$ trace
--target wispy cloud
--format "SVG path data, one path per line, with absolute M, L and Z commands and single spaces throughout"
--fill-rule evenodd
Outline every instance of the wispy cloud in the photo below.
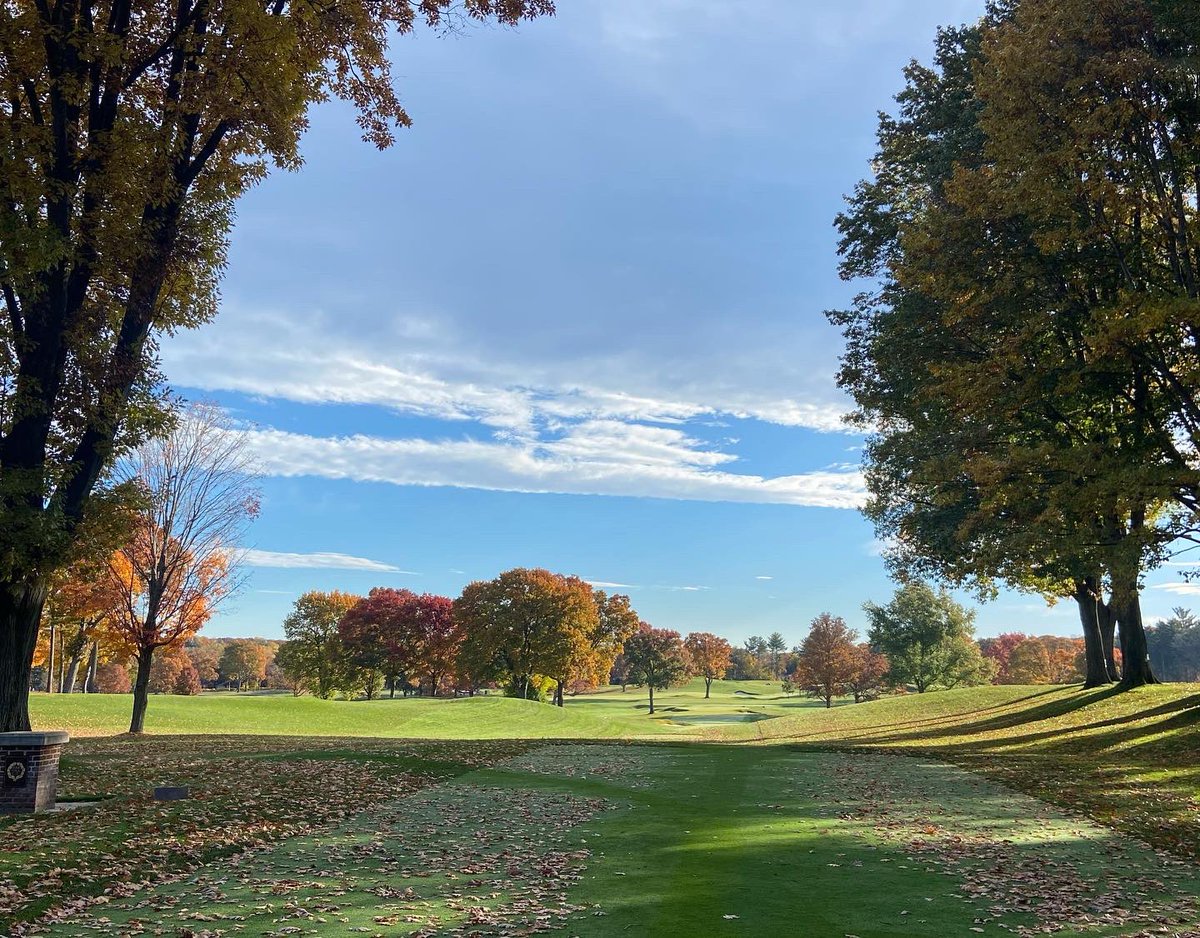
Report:
M 388 563 L 334 552 L 296 553 L 246 549 L 242 554 L 243 562 L 252 567 L 294 569 L 328 569 L 351 570 L 410 575 L 420 575 L 412 571 L 407 571 Z
M 737 457 L 709 448 L 677 429 L 594 421 L 573 429 L 557 439 L 541 441 L 434 441 L 423 439 L 386 439 L 372 436 L 318 437 L 271 429 L 240 431 L 266 474 L 285 477 L 308 476 L 420 486 L 444 486 L 518 492 L 647 497 L 684 500 L 778 504 L 849 509 L 858 507 L 864 499 L 863 479 L 858 471 L 824 470 L 773 478 L 730 472 L 725 466 Z
M 772 576 L 763 575 L 759 575 L 755 577 L 756 580 L 765 581 L 769 581 L 775 578 Z
M 1200 595 L 1200 583 L 1176 582 L 1171 583 L 1155 584 L 1150 588 L 1168 592 L 1180 595 Z
M 638 585 L 593 579 L 584 577 L 585 582 L 594 587 L 600 588 L 629 589 L 636 589 L 640 588 Z
M 767 386 L 756 388 L 739 381 L 715 380 L 710 387 L 670 388 L 649 382 L 642 364 L 611 360 L 592 377 L 579 378 L 582 368 L 574 360 L 536 375 L 528 364 L 477 358 L 454 337 L 406 332 L 400 344 L 389 340 L 358 342 L 316 316 L 241 311 L 221 321 L 220 328 L 177 336 L 164 350 L 164 361 L 174 383 L 207 391 L 231 391 L 264 398 L 296 402 L 373 405 L 403 413 L 451 421 L 477 421 L 488 426 L 521 432 L 591 420 L 641 421 L 668 424 L 703 418 L 734 417 L 826 432 L 844 432 L 845 403 L 829 400 L 804 400 L 779 395 Z M 285 329 L 290 339 L 284 346 L 273 338 Z

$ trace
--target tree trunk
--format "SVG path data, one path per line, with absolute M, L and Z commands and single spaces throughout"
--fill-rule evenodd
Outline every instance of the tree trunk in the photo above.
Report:
M 48 662 L 46 669 L 46 692 L 50 694 L 54 693 L 55 681 L 55 668 L 56 625 L 52 615 L 49 630 Z
M 560 680 L 557 683 L 555 698 L 556 705 L 561 708 L 564 707 L 564 682 Z
M 0 582 L 0 732 L 30 731 L 28 704 L 32 666 L 43 605 L 46 597 L 46 585 L 42 580 Z
M 98 641 L 94 640 L 91 644 L 86 673 L 84 688 L 84 694 L 93 694 L 97 692 L 96 687 L 96 675 L 98 667 Z
M 133 708 L 129 733 L 134 734 L 141 734 L 144 730 L 144 721 L 148 700 L 148 692 L 153 652 L 153 647 L 138 650 L 137 661 L 137 669 L 133 697 Z
M 78 651 L 74 652 L 70 660 L 67 664 L 61 688 L 62 693 L 69 694 L 73 693 L 83 655 L 83 648 L 81 647 Z
M 652 684 L 649 684 L 649 712 L 651 715 L 655 713 L 654 700 L 654 689 Z
M 1112 606 L 1116 617 L 1122 653 L 1121 688 L 1128 688 L 1159 683 L 1153 674 L 1148 655 L 1148 647 L 1141 610 L 1136 571 L 1132 576 L 1127 573 L 1113 577 L 1114 587 Z
M 1116 618 L 1112 605 L 1100 599 L 1097 602 L 1097 614 L 1107 669 L 1111 680 L 1117 680 L 1120 674 L 1115 658 L 1115 638 Z
M 705 699 L 710 699 L 710 693 L 712 678 L 706 676 L 705 678 L 706 688 Z
M 1098 578 L 1090 577 L 1076 582 L 1075 587 L 1074 598 L 1077 603 L 1085 644 L 1085 688 L 1090 688 L 1109 685 L 1113 681 L 1107 664 L 1099 617 L 1100 598 Z

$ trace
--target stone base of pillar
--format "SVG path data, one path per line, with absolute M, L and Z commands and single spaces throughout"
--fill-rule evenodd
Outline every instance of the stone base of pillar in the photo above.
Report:
M 60 755 L 70 736 L 63 731 L 17 732 L 0 733 L 0 814 L 16 814 L 31 813 L 53 809 L 56 799 Z

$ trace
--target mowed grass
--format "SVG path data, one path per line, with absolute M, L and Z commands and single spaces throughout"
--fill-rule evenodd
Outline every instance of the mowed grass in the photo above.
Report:
M 147 737 L 124 736 L 130 697 L 33 697 L 35 724 L 68 727 L 77 737 L 63 763 L 66 796 L 110 796 L 100 807 L 53 818 L 0 819 L 0 913 L 27 920 L 73 898 L 103 892 L 131 897 L 124 916 L 162 921 L 166 934 L 184 933 L 210 915 L 251 916 L 259 933 L 282 934 L 298 920 L 308 934 L 433 934 L 470 924 L 479 935 L 563 925 L 562 935 L 766 934 L 785 929 L 812 936 L 973 934 L 1029 925 L 1045 906 L 1068 935 L 1140 935 L 1101 895 L 1143 897 L 1170 928 L 1200 916 L 1167 900 L 1200 894 L 1194 862 L 1200 855 L 1200 685 L 1167 685 L 1123 693 L 1067 687 L 983 687 L 824 707 L 765 682 L 717 682 L 709 700 L 699 681 L 655 696 L 659 712 L 650 717 L 644 690 L 612 688 L 568 699 L 566 708 L 499 698 L 355 702 L 224 694 L 150 700 Z M 494 834 L 541 873 L 463 856 Z M 318 839 L 328 835 L 354 866 L 324 883 Z M 148 790 L 160 782 L 192 784 L 194 799 L 172 805 L 153 803 Z M 229 870 L 229 855 L 248 848 L 249 869 L 212 892 Z M 448 863 L 447 838 L 463 863 L 425 877 L 420 863 Z M 380 873 L 354 861 L 360 846 L 388 860 Z M 199 877 L 161 891 L 150 884 L 193 870 Z M 1142 848 L 1144 841 L 1185 860 L 1174 865 Z M 555 795 L 547 803 L 520 794 L 531 791 Z M 157 915 L 144 915 L 149 894 Z
M 683 686 L 655 693 L 656 714 L 650 715 L 646 689 L 613 687 L 567 698 L 565 708 L 507 698 L 496 694 L 458 699 L 403 698 L 368 701 L 323 700 L 280 694 L 206 693 L 196 697 L 152 695 L 147 709 L 146 732 L 152 734 L 251 734 L 258 735 L 452 739 L 532 738 L 583 739 L 669 735 L 684 737 L 696 734 L 697 729 L 788 716 L 818 707 L 817 702 L 799 695 L 785 696 L 775 681 L 715 681 L 710 699 L 705 699 L 703 679 L 696 679 Z M 118 734 L 127 731 L 131 706 L 130 695 L 31 695 L 31 712 L 35 728 L 65 729 L 76 737 Z
M 678 745 L 549 744 L 537 746 L 387 802 L 378 802 L 337 825 L 300 834 L 238 859 L 206 863 L 185 879 L 121 896 L 92 910 L 68 912 L 49 934 L 286 935 L 502 935 L 544 933 L 605 938 L 609 936 L 769 935 L 783 931 L 815 938 L 914 938 L 1011 932 L 1022 927 L 1069 936 L 1130 935 L 1153 923 L 1156 934 L 1173 935 L 1196 918 L 1200 879 L 1194 866 L 1168 863 L 1140 845 L 1120 843 L 1115 834 L 951 766 L 896 756 L 798 752 L 785 747 Z
M 632 707 L 625 713 L 601 711 L 571 702 L 564 708 L 496 696 L 450 699 L 413 698 L 366 701 L 324 700 L 280 694 L 246 695 L 219 693 L 188 697 L 154 695 L 147 706 L 146 732 L 150 734 L 246 734 L 251 735 L 443 739 L 549 738 L 592 739 L 680 731 L 665 721 L 648 719 Z M 31 716 L 35 728 L 65 729 L 75 737 L 106 736 L 127 731 L 132 700 L 129 695 L 56 695 L 36 694 L 31 697 Z
M 819 750 L 842 749 L 900 750 L 934 756 L 987 775 L 1020 790 L 1086 814 L 1103 823 L 1195 860 L 1200 854 L 1200 684 L 1166 684 L 1129 691 L 1036 686 L 982 687 L 889 698 L 851 707 L 806 711 L 797 715 L 759 723 L 724 727 L 719 733 L 722 740 L 793 746 Z

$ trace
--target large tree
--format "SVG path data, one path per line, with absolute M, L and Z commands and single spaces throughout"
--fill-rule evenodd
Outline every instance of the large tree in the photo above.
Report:
M 640 620 L 627 595 L 619 594 L 608 594 L 602 590 L 593 590 L 593 599 L 597 613 L 595 627 L 577 648 L 578 654 L 574 662 L 570 679 L 576 688 L 594 688 L 607 681 L 611 676 L 616 660 L 620 656 L 625 641 L 637 631 Z M 563 706 L 563 686 L 561 682 L 557 688 L 557 702 Z
M 298 597 L 283 624 L 286 640 L 277 652 L 277 661 L 291 679 L 321 699 L 329 699 L 343 682 L 346 663 L 338 627 L 343 616 L 358 603 L 361 597 L 338 591 L 309 591 Z
M 826 708 L 832 707 L 832 700 L 849 688 L 861 664 L 856 646 L 858 635 L 842 618 L 824 612 L 812 621 L 809 632 L 799 648 L 795 680 L 807 693 L 824 701 Z
M 871 646 L 887 657 L 890 665 L 889 678 L 894 684 L 910 684 L 920 693 L 932 690 L 987 683 L 995 671 L 993 664 L 982 656 L 974 640 L 974 612 L 963 607 L 944 590 L 936 591 L 922 583 L 915 582 L 902 585 L 886 605 L 868 603 L 864 606 L 870 625 L 868 638 Z
M 354 104 L 365 139 L 383 148 L 409 119 L 393 86 L 389 39 L 423 22 L 440 29 L 466 17 L 508 24 L 553 10 L 552 0 L 350 0 L 332 5 L 293 0 L 256 3 L 239 0 L 156 0 L 136 5 L 126 0 L 13 0 L 0 17 L 0 304 L 0 573 L 0 730 L 28 729 L 27 680 L 49 576 L 66 562 L 72 536 L 88 514 L 89 498 L 115 453 L 156 427 L 162 398 L 155 362 L 155 337 L 212 318 L 235 201 L 272 166 L 296 168 L 309 105 L 337 96 Z
M 388 679 L 394 697 L 396 683 L 403 677 L 417 684 L 418 692 L 428 687 L 430 696 L 437 696 L 447 676 L 453 673 L 462 633 L 453 619 L 453 602 L 445 597 L 388 588 L 375 588 L 344 615 L 338 625 L 338 630 L 347 658 L 357 666 L 377 670 Z
M 1121 679 L 1127 687 L 1155 680 L 1148 665 L 1138 592 L 1141 571 L 1162 559 L 1165 544 L 1192 533 L 1197 478 L 1194 436 L 1186 418 L 1195 391 L 1196 358 L 1189 333 L 1193 295 L 1181 274 L 1193 249 L 1186 230 L 1194 208 L 1172 197 L 1195 145 L 1195 83 L 1174 66 L 1195 50 L 1197 19 L 1183 5 L 1142 0 L 996 3 L 978 26 L 940 33 L 934 68 L 911 65 L 898 117 L 881 118 L 875 178 L 860 185 L 840 221 L 845 277 L 869 277 L 879 284 L 859 297 L 854 310 L 834 315 L 849 340 L 840 379 L 860 404 L 859 418 L 877 430 L 867 449 L 869 512 L 903 574 L 938 577 L 989 591 L 992 579 L 1079 603 L 1091 685 L 1108 682 L 1114 660 L 1110 628 L 1115 617 L 1127 653 Z M 1190 246 L 1173 260 L 1175 232 Z
M 536 676 L 551 678 L 556 684 L 556 703 L 562 704 L 561 689 L 586 656 L 594 636 L 601 630 L 600 614 L 591 587 L 582 579 L 559 575 L 543 569 L 518 568 L 504 572 L 492 580 L 469 583 L 454 604 L 454 618 L 464 633 L 460 653 L 463 670 L 479 679 L 503 681 L 512 695 L 527 699 L 538 696 Z
M 233 682 L 238 693 L 246 684 L 256 688 L 265 677 L 270 653 L 268 648 L 263 642 L 253 639 L 233 639 L 226 644 L 218 664 L 218 669 L 224 680 Z

